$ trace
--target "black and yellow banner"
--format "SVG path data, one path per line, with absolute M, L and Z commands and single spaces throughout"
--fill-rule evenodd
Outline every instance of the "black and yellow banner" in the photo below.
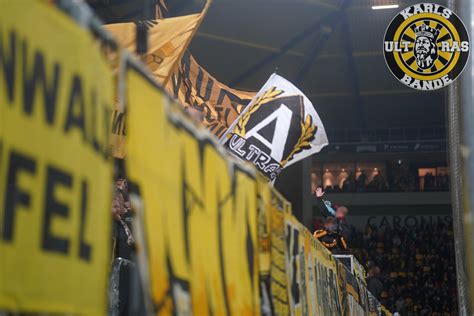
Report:
M 255 93 L 233 89 L 225 85 L 208 73 L 205 69 L 201 67 L 189 52 L 185 52 L 176 69 L 172 74 L 165 87 L 166 91 L 185 108 L 191 107 L 198 111 L 202 112 L 204 117 L 202 123 L 210 132 L 218 137 L 223 135 L 255 95 Z M 112 114 L 111 132 L 112 136 L 112 152 L 114 157 L 122 159 L 126 157 L 127 151 L 125 144 L 126 133 L 125 116 L 124 112 L 120 107 L 119 102 L 115 102 L 115 111 Z
M 343 315 L 344 309 L 342 305 L 344 301 L 338 285 L 338 280 L 337 261 L 325 247 L 320 242 L 316 240 L 308 230 L 292 216 L 287 214 L 285 220 L 286 229 L 287 263 L 286 272 L 288 279 L 288 293 L 291 309 L 291 315 Z
M 290 306 L 288 298 L 288 284 L 286 266 L 286 252 L 285 223 L 285 216 L 286 212 L 291 212 L 290 205 L 276 190 L 272 190 L 271 195 L 271 207 L 270 211 L 271 221 L 271 259 L 270 270 L 271 276 L 270 283 L 271 295 L 273 307 L 273 311 L 275 315 L 290 315 Z
M 107 308 L 107 284 L 110 256 L 109 246 L 110 234 L 111 163 L 108 159 L 110 106 L 113 97 L 112 76 L 91 33 L 76 24 L 66 15 L 44 1 L 2 1 L 0 14 L 0 310 L 16 312 L 32 312 L 92 315 L 103 315 Z
M 204 114 L 204 118 L 203 125 L 219 138 L 224 134 L 255 95 L 255 93 L 233 89 L 220 82 L 199 65 L 192 55 L 188 52 L 185 52 L 176 71 L 172 75 L 166 86 L 167 91 L 185 107 L 192 107 L 200 111 Z
M 227 158 L 225 153 L 205 131 L 200 131 L 189 122 L 180 111 L 171 109 L 170 100 L 157 86 L 135 67 L 129 66 L 126 71 L 127 93 L 128 154 L 126 164 L 131 180 L 137 184 L 142 198 L 148 269 L 151 296 L 155 314 L 162 315 L 192 313 L 196 315 L 222 315 L 226 314 L 243 315 L 259 315 L 257 213 L 257 189 L 254 171 L 232 162 Z

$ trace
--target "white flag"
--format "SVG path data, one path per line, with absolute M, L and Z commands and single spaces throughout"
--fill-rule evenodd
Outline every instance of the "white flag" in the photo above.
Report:
M 328 139 L 323 125 L 311 102 L 300 90 L 287 80 L 277 74 L 273 74 L 262 88 L 231 126 L 221 139 L 230 152 L 239 158 L 253 163 L 257 169 L 273 181 L 284 167 L 288 166 L 302 159 L 320 151 L 324 146 L 328 145 Z

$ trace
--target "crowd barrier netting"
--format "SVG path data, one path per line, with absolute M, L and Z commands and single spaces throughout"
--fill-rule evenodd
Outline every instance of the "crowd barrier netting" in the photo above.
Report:
M 91 31 L 81 19 L 81 26 L 62 11 L 44 1 L 30 1 L 28 10 L 23 10 L 21 2 L 12 1 L 0 11 L 0 230 L 0 311 L 102 315 L 107 313 L 107 289 L 110 270 L 112 163 L 107 154 L 116 139 L 110 132 L 119 122 L 126 140 L 125 171 L 134 188 L 133 203 L 137 216 L 134 227 L 137 244 L 137 264 L 148 313 L 159 315 L 183 314 L 206 315 L 379 315 L 382 308 L 370 298 L 364 283 L 333 257 L 292 214 L 291 205 L 250 166 L 231 158 L 209 132 L 189 121 L 181 109 L 150 76 L 142 64 L 126 52 L 105 53 L 98 30 Z M 113 104 L 124 107 L 126 115 L 119 121 L 111 109 Z M 115 71 L 120 60 L 120 72 Z

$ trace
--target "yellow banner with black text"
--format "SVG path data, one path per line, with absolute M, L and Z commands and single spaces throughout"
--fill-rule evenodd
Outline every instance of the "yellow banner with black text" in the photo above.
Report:
M 126 71 L 127 91 L 127 124 L 128 128 L 127 143 L 128 153 L 126 164 L 130 178 L 138 187 L 143 203 L 143 230 L 146 242 L 147 262 L 150 285 L 149 290 L 156 315 L 180 314 L 192 312 L 195 316 L 213 314 L 258 315 L 260 307 L 258 292 L 257 189 L 254 170 L 229 160 L 223 149 L 203 130 L 199 131 L 183 116 L 180 109 L 150 80 L 135 67 L 129 66 Z
M 291 308 L 291 315 L 295 316 L 308 315 L 345 315 L 346 311 L 345 307 L 346 297 L 342 282 L 338 275 L 338 262 L 324 246 L 317 240 L 313 236 L 297 219 L 290 214 L 286 214 L 285 221 L 285 226 L 287 263 L 286 270 L 288 281 L 288 295 Z
M 107 283 L 109 255 L 112 164 L 108 158 L 110 106 L 113 96 L 112 74 L 102 57 L 92 34 L 78 25 L 65 14 L 44 1 L 2 1 L 0 13 L 0 311 L 93 315 L 103 315 L 107 309 Z

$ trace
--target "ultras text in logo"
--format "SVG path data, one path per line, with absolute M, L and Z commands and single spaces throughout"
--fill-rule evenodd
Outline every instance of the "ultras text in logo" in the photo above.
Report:
M 463 23 L 454 12 L 438 4 L 426 3 L 421 3 L 406 8 L 397 14 L 386 30 L 383 49 L 386 62 L 393 75 L 402 83 L 412 88 L 420 90 L 434 90 L 442 88 L 452 83 L 460 74 L 464 68 L 468 59 L 470 48 L 469 36 Z

